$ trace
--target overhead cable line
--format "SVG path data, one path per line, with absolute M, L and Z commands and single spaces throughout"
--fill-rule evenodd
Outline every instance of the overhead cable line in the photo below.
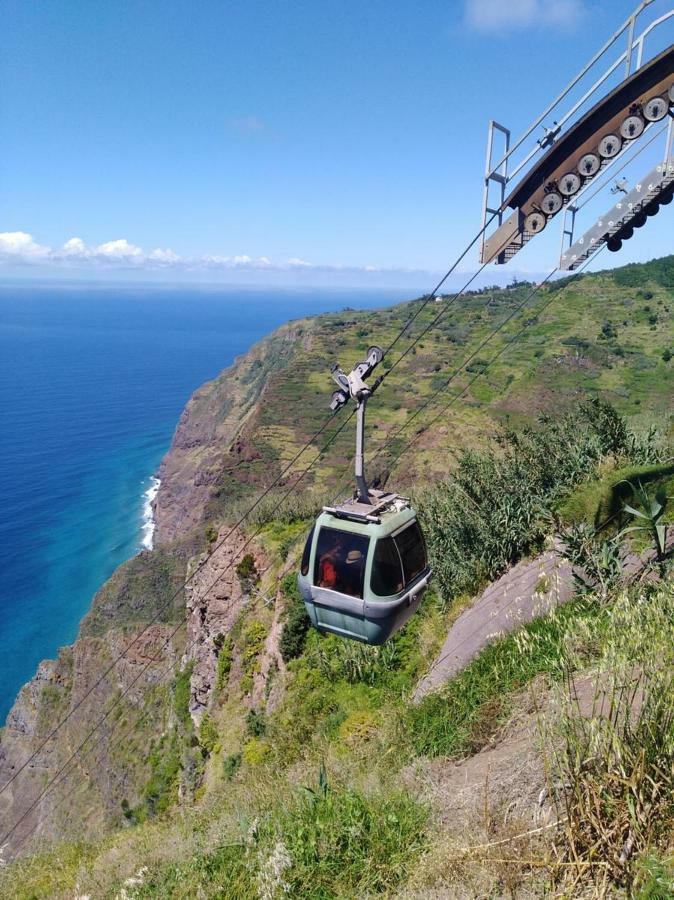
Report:
M 9 831 L 0 838 L 0 845 L 5 842 L 43 798 L 56 784 L 60 777 L 80 753 L 93 735 L 103 724 L 110 714 L 158 657 L 152 657 L 115 702 L 100 719 L 31 805 Z M 426 427 L 427 428 L 450 406 L 464 395 L 477 378 L 482 377 L 493 363 L 511 346 L 516 342 L 527 329 L 525 324 L 470 382 L 461 394 L 455 396 Z M 356 411 L 352 411 L 313 460 L 279 502 L 283 503 L 293 492 L 301 480 L 330 447 L 338 435 L 347 425 Z M 535 295 L 553 275 L 554 269 L 547 278 L 536 286 L 506 320 L 500 324 L 480 346 L 476 353 L 503 328 L 531 297 Z M 237 551 L 227 567 L 221 571 L 207 588 L 203 596 L 208 594 L 232 565 L 234 561 L 262 530 L 262 524 Z M 539 314 L 551 305 L 565 289 L 583 273 L 580 268 L 565 284 L 560 290 L 552 295 L 539 311 Z M 166 648 L 182 626 L 188 623 L 182 620 L 172 631 L 158 652 L 160 653 Z M 420 408 L 419 412 L 428 407 L 429 403 L 443 391 L 455 376 L 454 373 L 441 388 Z M 421 435 L 417 434 L 396 456 L 394 465 Z M 135 730 L 149 711 L 146 710 L 132 726 Z M 183 656 L 198 642 L 198 637 L 183 650 Z M 431 674 L 444 659 L 435 662 L 425 677 Z M 20 846 L 25 842 L 35 829 L 33 827 L 22 840 Z M 261 574 L 262 577 L 274 565 L 270 564 Z M 205 565 L 213 554 L 211 552 L 204 562 Z M 92 745 L 87 754 L 97 745 Z M 584 264 L 583 269 L 588 265 L 588 261 Z
M 99 717 L 94 725 L 72 753 L 49 781 L 37 797 L 28 807 L 10 829 L 0 836 L 0 846 L 4 845 L 20 825 L 37 806 L 68 767 L 78 756 L 94 734 L 99 730 L 112 713 L 150 667 L 158 659 L 151 657 L 141 668 L 132 680 L 116 698 L 103 715 Z M 285 499 L 294 491 L 297 484 L 327 450 L 337 436 L 347 425 L 351 417 L 349 415 L 336 431 L 325 446 L 303 472 L 299 479 L 292 485 L 281 500 Z M 259 534 L 265 528 L 263 523 L 248 539 L 242 547 L 238 548 L 234 557 L 225 569 L 219 573 L 206 589 L 205 594 L 209 593 L 222 577 L 226 571 L 232 567 L 234 560 Z M 171 631 L 158 651 L 160 653 L 169 646 L 171 642 L 180 629 L 187 624 L 187 620 L 181 620 Z M 212 551 L 203 562 L 201 569 L 213 555 Z
M 158 608 L 153 616 L 133 639 L 112 661 L 97 680 L 83 694 L 65 716 L 40 743 L 27 759 L 13 772 L 11 776 L 0 788 L 0 796 L 18 776 L 38 755 L 46 745 L 81 706 L 117 664 L 171 605 L 185 588 L 199 573 L 210 557 L 218 550 L 257 507 L 283 479 L 295 463 L 311 445 L 325 430 L 335 416 L 334 411 L 303 446 L 275 479 L 240 517 L 223 538 L 218 541 L 206 557 L 187 578 L 184 583 L 162 604 Z M 424 300 L 403 325 L 385 352 L 390 353 L 405 332 L 433 299 L 439 290 L 496 217 L 498 213 L 494 213 L 449 268 L 430 294 L 426 295 Z M 471 279 L 468 284 L 486 267 L 484 263 L 481 268 Z
M 254 510 L 273 490 L 307 449 L 326 429 L 335 416 L 333 412 L 298 452 L 283 470 L 210 551 L 208 555 L 173 593 L 158 608 L 152 617 L 125 648 L 117 654 L 99 677 L 83 694 L 68 712 L 40 743 L 27 759 L 20 765 L 8 780 L 0 788 L 0 795 L 9 787 L 18 776 L 38 755 L 45 746 L 74 714 L 114 668 L 117 664 L 151 627 L 158 622 L 162 615 L 180 595 L 187 585 L 198 575 L 212 555 L 219 549 Z M 339 428 L 337 434 L 345 427 L 348 419 Z

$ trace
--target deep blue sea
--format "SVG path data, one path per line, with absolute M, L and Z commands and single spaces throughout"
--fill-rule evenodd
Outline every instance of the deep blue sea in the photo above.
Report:
M 195 388 L 218 373 L 259 338 L 288 319 L 345 307 L 370 308 L 405 299 L 404 291 L 282 291 L 100 287 L 0 286 L 0 648 L 0 720 L 2 724 L 20 686 L 33 675 L 40 659 L 54 657 L 58 647 L 71 642 L 96 590 L 120 563 L 137 553 L 151 530 L 143 514 L 159 462 L 167 450 L 181 410 Z M 326 407 L 331 392 L 326 359 Z

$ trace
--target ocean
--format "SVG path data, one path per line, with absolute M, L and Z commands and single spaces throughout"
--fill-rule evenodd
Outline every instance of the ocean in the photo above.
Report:
M 259 338 L 289 319 L 346 307 L 371 308 L 406 299 L 405 291 L 268 291 L 241 289 L 1 285 L 0 290 L 0 648 L 0 724 L 4 720 L 21 685 L 34 675 L 39 660 L 55 657 L 58 648 L 73 641 L 94 594 L 118 565 L 152 542 L 151 500 L 157 489 L 156 473 L 187 399 L 200 384 L 214 377 Z M 331 393 L 326 359 L 326 409 Z

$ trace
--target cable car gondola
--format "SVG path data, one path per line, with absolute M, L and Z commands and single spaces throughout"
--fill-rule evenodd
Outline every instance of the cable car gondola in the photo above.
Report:
M 308 537 L 302 557 L 298 585 L 312 624 L 321 631 L 375 645 L 381 645 L 405 624 L 418 608 L 431 575 L 424 539 L 414 510 L 407 499 L 395 493 L 369 489 L 364 474 L 364 432 L 366 403 L 380 381 L 371 389 L 363 382 L 383 358 L 381 348 L 371 347 L 365 362 L 356 366 L 348 376 L 335 365 L 333 375 L 340 389 L 333 394 L 331 406 L 335 410 L 346 404 L 350 396 L 357 405 L 357 433 L 355 467 L 357 489 L 354 497 L 335 507 L 324 507 Z

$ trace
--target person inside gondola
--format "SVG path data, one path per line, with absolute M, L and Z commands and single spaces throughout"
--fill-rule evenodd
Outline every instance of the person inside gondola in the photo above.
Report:
M 363 536 L 345 533 L 335 529 L 323 528 L 319 537 L 316 576 L 318 586 L 355 597 L 363 598 L 363 580 L 369 540 Z
M 343 573 L 341 592 L 356 597 L 362 597 L 362 592 L 364 568 L 364 563 L 365 559 L 363 553 L 357 549 L 352 549 L 347 553 Z
M 321 555 L 319 565 L 319 586 L 333 590 L 340 590 L 339 584 L 341 580 L 339 574 L 344 564 L 344 542 L 341 536 L 336 534 L 334 542 L 330 548 Z

